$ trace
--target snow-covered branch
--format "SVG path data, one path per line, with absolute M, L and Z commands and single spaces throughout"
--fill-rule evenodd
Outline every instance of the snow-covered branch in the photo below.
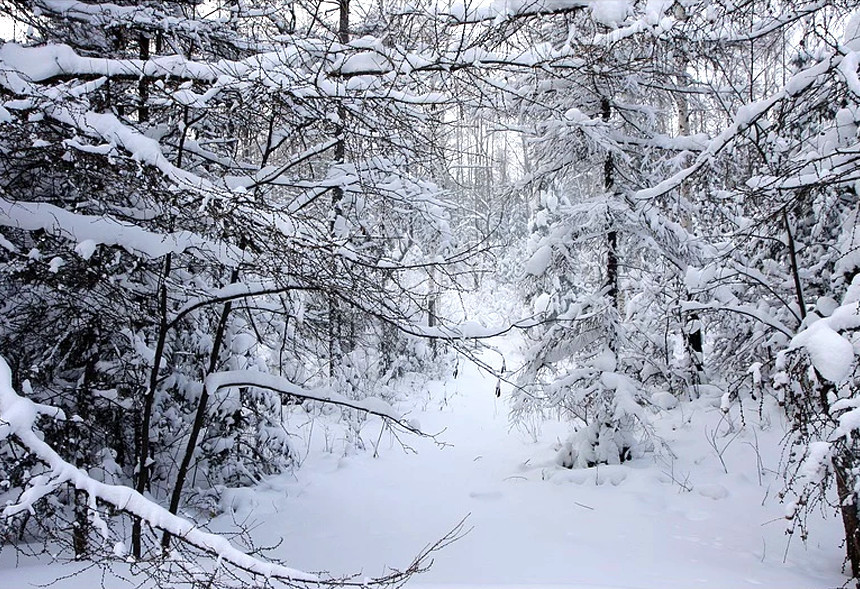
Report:
M 710 142 L 705 150 L 701 152 L 692 164 L 654 186 L 633 192 L 633 199 L 647 201 L 657 198 L 677 188 L 711 162 L 713 158 L 735 141 L 748 129 L 753 126 L 773 108 L 782 101 L 800 93 L 814 83 L 817 77 L 829 71 L 839 60 L 838 56 L 832 55 L 792 76 L 779 91 L 766 98 L 746 105 L 736 111 L 733 123 Z
M 682 309 L 686 312 L 713 311 L 734 313 L 746 316 L 772 328 L 789 337 L 793 336 L 793 331 L 782 323 L 762 312 L 753 305 L 727 304 L 717 302 L 709 303 L 683 302 Z
M 584 9 L 597 5 L 601 2 L 615 4 L 614 0 L 493 0 L 489 2 L 472 2 L 457 0 L 448 5 L 440 3 L 435 9 L 435 13 L 440 16 L 447 17 L 452 22 L 458 24 L 473 24 L 489 21 L 494 21 L 498 22 L 522 17 L 557 14 L 561 14 Z
M 45 411 L 28 399 L 20 396 L 13 390 L 11 371 L 4 358 L 0 357 L 0 440 L 14 436 L 25 448 L 50 469 L 48 475 L 40 479 L 39 484 L 26 490 L 16 503 L 6 506 L 2 512 L 4 518 L 32 509 L 33 503 L 61 485 L 68 484 L 88 494 L 93 508 L 97 500 L 140 518 L 155 528 L 167 531 L 189 544 L 254 575 L 294 582 L 319 582 L 318 576 L 251 556 L 234 547 L 225 537 L 203 531 L 195 524 L 170 512 L 127 486 L 105 484 L 92 478 L 84 471 L 64 460 L 36 431 L 36 418 Z
M 242 251 L 234 246 L 209 240 L 189 231 L 182 231 L 166 234 L 155 233 L 129 222 L 116 219 L 108 215 L 99 216 L 78 214 L 47 203 L 9 201 L 0 197 L 0 225 L 31 231 L 42 230 L 50 234 L 68 239 L 83 247 L 83 251 L 91 251 L 91 247 L 101 244 L 119 246 L 134 254 L 155 259 L 171 253 L 182 253 L 188 251 L 213 257 L 230 267 L 242 260 Z
M 218 389 L 233 387 L 254 387 L 269 390 L 293 397 L 352 408 L 386 419 L 411 432 L 424 435 L 418 429 L 408 422 L 384 400 L 378 398 L 352 399 L 334 391 L 328 390 L 309 390 L 299 386 L 281 377 L 252 370 L 237 370 L 212 373 L 206 378 L 205 385 L 210 395 L 214 395 Z

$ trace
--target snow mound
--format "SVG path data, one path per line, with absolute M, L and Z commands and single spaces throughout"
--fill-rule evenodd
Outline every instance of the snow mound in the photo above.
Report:
M 592 18 L 597 22 L 613 29 L 623 22 L 632 11 L 632 3 L 628 0 L 596 0 L 590 3 Z
M 844 380 L 852 371 L 854 360 L 854 351 L 852 343 L 842 336 L 829 326 L 826 320 L 822 320 L 813 324 L 795 337 L 792 341 L 792 347 L 804 347 L 809 354 L 812 364 L 822 377 L 833 383 L 838 383 Z

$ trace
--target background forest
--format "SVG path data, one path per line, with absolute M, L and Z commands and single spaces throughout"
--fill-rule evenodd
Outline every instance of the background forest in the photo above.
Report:
M 296 414 L 341 423 L 349 446 L 373 454 L 360 431 L 374 419 L 405 447 L 425 436 L 446 443 L 402 411 L 403 402 L 474 361 L 492 375 L 516 425 L 561 419 L 568 434 L 556 444 L 557 469 L 585 470 L 675 456 L 657 430 L 656 416 L 702 401 L 729 424 L 725 436 L 777 419 L 785 429 L 773 438 L 788 530 L 807 539 L 809 518 L 837 515 L 844 535 L 845 576 L 860 584 L 860 330 L 860 8 L 851 0 L 498 0 L 481 2 L 258 0 L 156 1 L 0 0 L 0 500 L 3 504 L 0 547 L 128 566 L 166 586 L 398 585 L 427 566 L 433 554 L 459 536 L 459 527 L 419 554 L 411 565 L 364 581 L 314 576 L 267 559 L 244 533 L 231 539 L 205 530 L 206 521 L 224 512 L 224 494 L 298 469 L 304 449 L 289 424 Z M 199 572 L 213 560 L 224 574 L 216 578 Z

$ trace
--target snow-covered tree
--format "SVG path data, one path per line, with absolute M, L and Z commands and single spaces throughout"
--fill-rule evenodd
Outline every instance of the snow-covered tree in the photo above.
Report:
M 373 376 L 345 353 L 424 332 L 428 302 L 422 280 L 432 268 L 440 282 L 449 265 L 469 255 L 450 234 L 445 192 L 434 183 L 421 145 L 440 95 L 407 64 L 405 48 L 385 46 L 378 37 L 345 35 L 322 21 L 305 21 L 316 6 L 248 6 L 170 2 L 126 4 L 38 1 L 5 2 L 0 9 L 28 36 L 0 44 L 0 142 L 3 312 L 0 347 L 10 363 L 12 379 L 32 400 L 58 406 L 71 418 L 45 427 L 48 443 L 79 467 L 97 471 L 104 482 L 128 486 L 174 513 L 201 507 L 223 486 L 252 483 L 291 464 L 292 451 L 281 419 L 282 405 L 309 400 L 375 413 L 412 430 L 384 405 L 364 404 L 360 398 L 376 391 L 360 382 Z M 87 544 L 99 498 L 73 482 L 67 503 L 78 521 L 48 535 L 74 534 L 78 557 L 96 548 Z M 170 548 L 174 529 L 130 509 L 135 524 L 125 542 L 135 559 Z M 43 479 L 12 451 L 5 498 L 15 504 Z M 68 508 L 41 502 L 34 518 L 14 508 L 5 513 L 21 525 L 20 541 L 41 535 L 48 511 L 63 522 Z M 331 320 L 332 304 L 350 321 Z M 391 372 L 375 355 L 366 362 Z M 146 525 L 164 531 L 159 541 Z
M 684 51 L 670 32 L 676 20 L 669 3 L 572 3 L 524 5 L 506 13 L 495 6 L 449 11 L 460 27 L 470 23 L 483 32 L 465 36 L 471 45 L 461 52 L 480 63 L 485 73 L 480 99 L 495 94 L 494 106 L 502 111 L 498 125 L 507 125 L 525 136 L 524 157 L 528 172 L 515 186 L 534 195 L 530 257 L 526 264 L 527 294 L 541 327 L 531 331 L 532 344 L 519 382 L 529 386 L 518 398 L 516 413 L 551 406 L 570 416 L 578 429 L 561 460 L 568 466 L 625 461 L 648 446 L 639 439 L 648 426 L 641 407 L 651 391 L 673 387 L 684 391 L 694 384 L 701 367 L 677 362 L 675 340 L 684 340 L 685 323 L 694 323 L 681 307 L 684 272 L 698 252 L 689 228 L 672 217 L 680 197 L 655 201 L 645 208 L 631 196 L 677 170 L 689 154 L 703 149 L 702 136 L 690 136 L 688 121 L 677 125 L 678 101 L 686 77 L 673 50 Z

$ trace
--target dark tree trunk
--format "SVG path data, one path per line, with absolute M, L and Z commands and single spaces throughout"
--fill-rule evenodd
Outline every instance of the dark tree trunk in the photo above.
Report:
M 437 282 L 437 275 L 436 268 L 434 267 L 430 270 L 429 277 L 429 286 L 430 292 L 428 298 L 428 306 L 427 313 L 428 327 L 432 328 L 438 325 L 438 312 L 439 286 Z M 438 343 L 436 338 L 430 339 L 430 346 L 432 358 L 435 359 L 438 355 Z
M 801 321 L 806 318 L 806 310 L 801 281 L 800 282 L 799 270 L 796 252 L 796 248 L 788 217 L 787 212 L 783 210 L 783 220 L 786 233 L 790 259 L 791 269 L 795 290 L 797 304 Z
M 169 506 L 170 513 L 177 514 L 185 481 L 191 465 L 205 420 L 209 395 L 205 385 L 201 393 L 192 427 L 183 457 L 178 470 Z M 227 323 L 232 309 L 232 301 L 227 301 L 224 305 L 217 326 L 206 375 L 212 374 L 217 368 Z M 172 535 L 165 531 L 161 543 L 163 552 L 168 552 Z M 238 281 L 239 271 L 237 267 L 231 274 L 230 284 L 234 284 Z
M 167 283 L 171 271 L 172 257 L 169 253 L 165 258 L 163 274 L 160 286 L 159 299 L 159 327 L 149 384 L 143 399 L 142 418 L 138 435 L 138 454 L 136 463 L 137 475 L 135 490 L 142 494 L 148 489 L 149 483 L 150 435 L 152 412 L 155 395 L 159 380 L 159 371 L 165 347 L 168 329 L 167 320 Z M 140 518 L 135 518 L 132 529 L 132 556 L 138 560 L 142 554 L 142 524 Z
M 93 456 L 93 437 L 88 435 L 87 424 L 94 424 L 91 384 L 95 373 L 95 360 L 91 355 L 86 363 L 81 383 L 76 392 L 76 414 L 82 420 L 74 423 L 72 431 L 77 447 L 74 452 L 76 467 L 86 469 L 92 466 Z M 88 495 L 85 491 L 73 490 L 73 509 L 74 515 L 72 541 L 76 560 L 87 558 L 89 551 L 88 541 L 91 527 L 89 518 Z
M 704 369 L 703 339 L 702 334 L 702 329 L 700 317 L 697 312 L 691 312 L 687 317 L 687 324 L 684 333 L 688 351 L 694 371 L 694 376 L 698 380 Z
M 148 102 L 150 94 L 150 79 L 146 76 L 141 76 L 138 86 L 138 98 L 139 102 L 138 111 L 138 119 L 141 123 L 150 121 L 150 111 L 148 106 Z M 145 34 L 141 33 L 138 37 L 139 51 L 139 56 L 140 60 L 145 61 L 150 58 L 150 40 Z
M 855 462 L 848 452 L 851 451 L 843 449 L 837 452 L 837 455 L 833 457 L 832 462 L 834 470 L 841 515 L 845 535 L 846 555 L 851 568 L 851 573 L 857 587 L 860 588 L 860 520 L 858 514 L 857 498 L 850 480 L 850 473 Z
M 606 247 L 607 245 L 607 264 L 606 269 L 607 293 L 611 300 L 614 309 L 618 309 L 619 301 L 618 270 L 618 257 L 617 253 L 618 237 L 616 230 L 610 230 L 607 234 Z
M 614 221 L 610 212 L 607 212 L 609 229 L 606 235 L 606 248 L 607 252 L 605 288 L 611 303 L 613 311 L 617 311 L 619 306 L 618 234 L 614 227 Z M 607 152 L 604 161 L 604 170 L 603 187 L 607 194 L 613 192 L 615 181 L 615 173 L 613 156 L 612 152 Z M 602 120 L 607 123 L 611 120 L 611 104 L 609 98 L 602 98 L 601 103 Z M 611 351 L 615 352 L 617 347 L 617 334 L 614 328 L 610 332 L 608 344 Z M 610 320 L 615 321 L 614 317 Z

